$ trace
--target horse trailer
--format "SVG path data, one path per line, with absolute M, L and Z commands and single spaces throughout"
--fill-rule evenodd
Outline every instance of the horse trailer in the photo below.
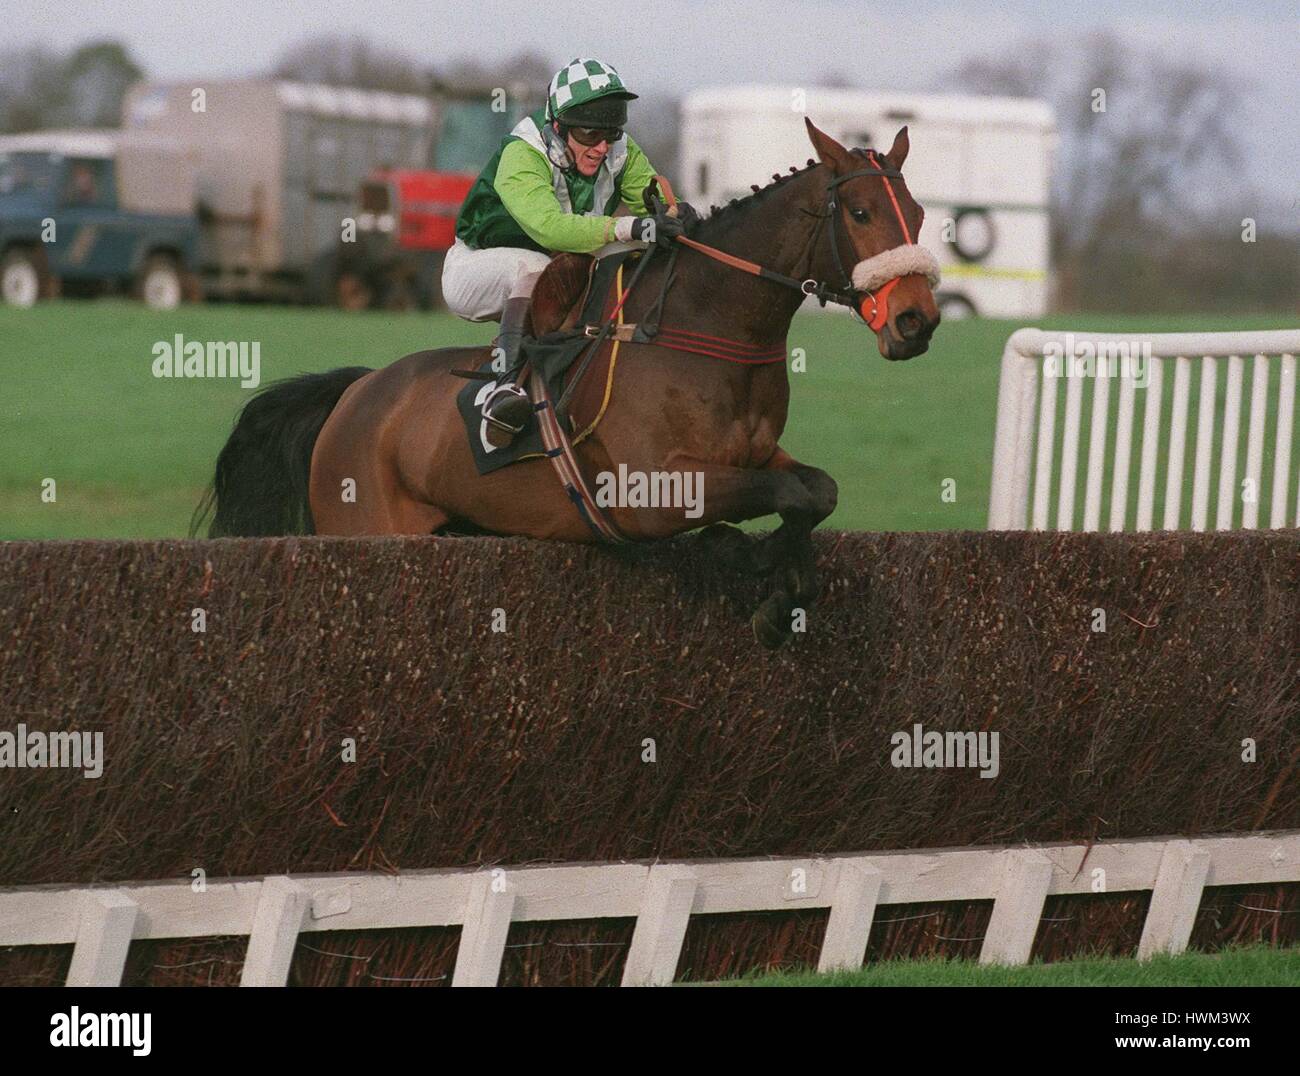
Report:
M 123 105 L 124 126 L 130 132 L 147 132 L 191 146 L 198 157 L 197 204 L 202 233 L 202 284 L 208 296 L 295 299 L 304 295 L 316 258 L 339 242 L 344 220 L 353 214 L 358 186 L 378 168 L 428 168 L 435 139 L 436 105 L 427 97 L 283 81 L 241 79 L 135 84 Z
M 686 95 L 682 103 L 680 194 L 701 209 L 748 195 L 751 189 L 813 156 L 803 117 L 845 145 L 888 149 L 899 127 L 908 126 L 911 146 L 904 170 L 908 188 L 928 213 L 920 240 L 935 251 L 943 272 L 943 287 L 937 296 L 943 316 L 1036 317 L 1046 312 L 1049 295 L 1049 190 L 1056 135 L 1052 109 L 1043 101 L 1011 98 L 881 93 L 826 87 L 738 86 L 700 90 Z

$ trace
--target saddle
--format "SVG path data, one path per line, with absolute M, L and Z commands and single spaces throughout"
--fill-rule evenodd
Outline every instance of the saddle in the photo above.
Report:
M 578 362 L 596 342 L 586 329 L 601 325 L 612 316 L 622 290 L 629 285 L 624 263 L 641 251 L 628 249 L 599 259 L 587 254 L 563 253 L 553 257 L 534 287 L 525 321 L 521 350 L 533 376 L 543 377 L 553 400 L 568 394 L 562 418 L 572 443 L 579 444 L 597 427 L 612 396 L 614 374 L 621 343 L 631 338 L 623 331 L 612 333 L 586 362 Z M 479 472 L 485 474 L 515 462 L 543 454 L 540 436 L 535 423 L 505 448 L 492 448 L 483 434 L 479 406 L 484 397 L 483 380 L 475 380 L 458 394 L 458 402 Z M 488 359 L 480 369 L 479 378 L 487 378 L 491 365 Z
M 550 333 L 571 330 L 577 325 L 590 292 L 597 260 L 592 254 L 562 253 L 553 257 L 534 287 L 525 326 L 526 335 L 537 337 Z

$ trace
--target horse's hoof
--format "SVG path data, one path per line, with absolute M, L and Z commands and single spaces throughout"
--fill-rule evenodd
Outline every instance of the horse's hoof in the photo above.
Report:
M 773 595 L 764 601 L 754 613 L 751 622 L 756 640 L 767 649 L 777 649 L 790 639 L 793 633 L 788 624 L 790 611 L 786 604 L 780 601 Z

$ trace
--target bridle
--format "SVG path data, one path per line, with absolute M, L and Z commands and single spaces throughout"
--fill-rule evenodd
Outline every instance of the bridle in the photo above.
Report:
M 810 266 L 815 256 L 823 222 L 829 221 L 832 259 L 840 281 L 833 285 L 806 274 L 800 278 L 788 276 L 683 236 L 677 237 L 677 242 L 722 263 L 813 297 L 823 306 L 829 303 L 848 307 L 858 313 L 871 329 L 878 332 L 888 320 L 888 297 L 905 274 L 893 276 L 874 289 L 858 289 L 844 266 L 840 252 L 840 234 L 837 226 L 842 210 L 838 189 L 844 182 L 863 177 L 878 177 L 882 179 L 901 229 L 905 246 L 910 247 L 914 241 L 891 182 L 902 177 L 901 171 L 880 162 L 876 150 L 850 150 L 871 165 L 834 178 L 827 184 L 827 198 L 822 212 L 802 211 L 818 219 L 800 263 Z M 656 176 L 657 181 L 670 207 L 676 203 L 665 177 Z
M 839 234 L 836 226 L 840 219 L 839 186 L 850 180 L 862 177 L 881 177 L 902 233 L 905 245 L 911 245 L 914 241 L 890 179 L 902 179 L 901 171 L 892 167 L 886 167 L 879 161 L 876 151 L 868 149 L 863 151 L 851 150 L 855 155 L 863 155 L 872 167 L 858 170 L 835 178 L 829 183 L 826 216 L 830 220 L 831 249 L 835 267 L 848 293 L 862 296 L 853 306 L 873 331 L 879 331 L 888 319 L 888 297 L 903 277 L 899 276 L 892 277 L 874 291 L 857 292 L 841 261 Z M 870 314 L 865 308 L 870 301 Z

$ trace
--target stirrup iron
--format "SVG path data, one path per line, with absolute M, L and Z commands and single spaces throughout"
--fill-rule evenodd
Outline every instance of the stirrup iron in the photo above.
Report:
M 482 406 L 481 415 L 493 427 L 514 436 L 522 432 L 526 424 L 526 420 L 518 425 L 511 424 L 491 414 L 490 410 L 504 395 L 526 402 L 531 413 L 532 402 L 525 390 L 512 383 L 499 385 L 489 396 Z

